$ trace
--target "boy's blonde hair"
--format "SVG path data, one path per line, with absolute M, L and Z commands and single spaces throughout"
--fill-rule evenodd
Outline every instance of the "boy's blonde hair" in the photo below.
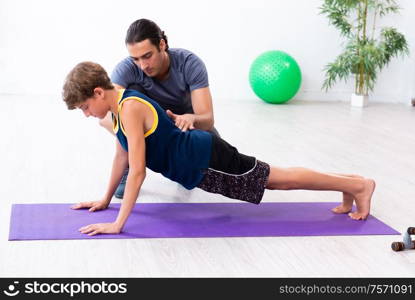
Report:
M 81 104 L 94 95 L 94 90 L 96 87 L 100 87 L 106 90 L 113 89 L 114 87 L 104 68 L 97 63 L 89 62 L 81 62 L 74 67 L 67 76 L 63 88 L 62 96 L 69 110 L 77 108 L 77 106 Z

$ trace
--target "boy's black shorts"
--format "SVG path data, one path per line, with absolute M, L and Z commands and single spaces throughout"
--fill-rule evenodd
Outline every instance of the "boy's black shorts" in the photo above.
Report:
M 258 160 L 254 157 L 239 153 L 237 149 L 219 137 L 212 134 L 212 148 L 209 168 L 205 171 L 205 175 L 198 187 L 208 192 L 221 194 L 227 197 L 257 204 L 259 204 L 263 196 L 270 172 L 270 165 Z

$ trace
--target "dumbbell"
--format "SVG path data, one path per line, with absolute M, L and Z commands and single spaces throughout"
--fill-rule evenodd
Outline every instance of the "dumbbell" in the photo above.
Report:
M 415 227 L 409 227 L 403 236 L 403 242 L 393 242 L 391 245 L 392 250 L 395 251 L 401 251 L 407 249 L 415 249 L 415 241 L 412 241 L 411 236 L 415 234 Z

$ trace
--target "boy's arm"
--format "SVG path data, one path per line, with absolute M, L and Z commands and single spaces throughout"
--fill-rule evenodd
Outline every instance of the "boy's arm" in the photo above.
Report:
M 116 152 L 113 161 L 111 174 L 108 186 L 107 191 L 104 196 L 100 201 L 91 201 L 83 202 L 76 204 L 71 207 L 73 209 L 77 209 L 88 208 L 90 212 L 106 209 L 111 201 L 114 193 L 123 175 L 125 170 L 128 166 L 128 155 L 126 151 L 122 147 L 118 140 L 116 140 Z
M 140 109 L 139 104 L 134 101 L 125 101 L 121 115 L 128 142 L 128 157 L 129 169 L 124 196 L 117 218 L 113 223 L 104 223 L 87 225 L 79 229 L 81 232 L 92 236 L 101 233 L 119 233 L 124 226 L 134 206 L 145 177 L 146 166 L 145 157 L 144 119 L 144 112 Z M 107 192 L 108 196 L 115 190 L 116 186 L 115 180 L 117 176 L 118 172 L 113 172 L 111 178 L 109 187 Z M 119 168 L 120 176 L 125 168 Z
M 121 113 L 123 124 L 128 140 L 128 155 L 129 171 L 126 183 L 125 191 L 121 207 L 117 218 L 115 222 L 116 225 L 121 231 L 125 224 L 134 206 L 146 174 L 145 148 L 144 125 L 144 120 L 145 112 L 140 108 L 140 104 L 134 101 L 126 101 L 123 106 Z

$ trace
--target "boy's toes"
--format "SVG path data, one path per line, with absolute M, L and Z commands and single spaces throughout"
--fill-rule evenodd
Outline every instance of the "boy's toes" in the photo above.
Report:
M 365 220 L 367 218 L 368 214 L 364 214 L 356 212 L 351 212 L 347 215 L 351 218 L 355 220 Z
M 335 207 L 330 210 L 335 213 L 341 213 L 339 211 L 339 207 Z
M 335 207 L 330 210 L 333 212 L 339 214 L 343 214 L 347 213 L 351 211 L 351 207 L 350 209 L 345 207 L 341 205 L 336 207 Z

